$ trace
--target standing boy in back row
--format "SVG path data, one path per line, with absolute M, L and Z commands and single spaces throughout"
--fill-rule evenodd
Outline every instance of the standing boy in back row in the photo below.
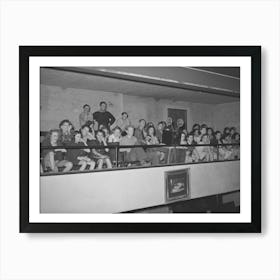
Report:
M 115 117 L 108 111 L 107 110 L 107 104 L 105 101 L 101 101 L 99 105 L 100 105 L 100 110 L 93 113 L 93 119 L 97 121 L 100 128 L 100 125 L 102 125 L 108 128 L 109 129 L 111 125 L 115 122 Z

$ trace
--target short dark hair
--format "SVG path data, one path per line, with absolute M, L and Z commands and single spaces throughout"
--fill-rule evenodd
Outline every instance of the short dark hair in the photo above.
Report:
M 222 138 L 225 139 L 228 137 L 231 137 L 231 134 L 229 133 L 225 133 Z
M 121 116 L 122 115 L 125 115 L 123 114 L 127 115 L 128 118 L 128 113 L 126 112 L 122 112 Z
M 237 132 L 236 132 L 232 135 L 232 139 L 234 139 L 235 141 L 236 136 L 239 136 L 240 138 L 240 134 Z
M 89 107 L 90 109 L 90 105 L 86 104 L 82 106 L 84 107 L 82 108 Z
M 58 133 L 59 138 L 61 134 L 60 130 L 56 129 L 51 129 L 46 136 L 46 140 L 47 138 L 50 142 L 50 139 L 53 133 Z
M 59 124 L 59 128 L 60 127 L 65 123 L 69 123 L 67 124 L 72 125 L 72 123 L 67 119 L 62 120 Z
M 196 123 L 192 126 L 192 130 L 195 130 L 195 127 L 198 127 L 196 128 L 200 130 L 200 125 L 197 123 Z
M 83 126 L 82 124 L 81 130 L 83 130 L 86 126 L 89 130 L 90 128 L 88 124 L 84 124 Z
M 104 101 L 102 101 L 99 103 L 99 107 L 100 106 L 103 104 L 107 105 L 108 104 Z

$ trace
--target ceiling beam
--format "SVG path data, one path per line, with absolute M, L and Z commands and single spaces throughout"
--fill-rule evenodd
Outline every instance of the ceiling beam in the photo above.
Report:
M 217 95 L 226 96 L 239 99 L 240 97 L 240 92 L 234 91 L 227 89 L 215 87 L 211 87 L 206 85 L 196 84 L 191 83 L 172 80 L 161 78 L 142 75 L 118 71 L 110 70 L 103 68 L 98 69 L 94 68 L 89 70 L 81 67 L 42 67 L 42 68 L 71 72 L 88 75 L 101 76 L 105 78 L 110 78 L 136 82 L 149 84 L 168 87 L 172 88 L 176 88 L 194 91 L 214 94 Z

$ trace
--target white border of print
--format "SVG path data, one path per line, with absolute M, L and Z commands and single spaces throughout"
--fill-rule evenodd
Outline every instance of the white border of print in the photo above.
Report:
M 30 141 L 29 146 L 29 173 L 30 182 L 29 189 L 29 216 L 30 222 L 39 222 L 43 223 L 56 222 L 74 222 L 72 223 L 99 222 L 162 222 L 201 223 L 205 222 L 210 223 L 224 222 L 231 223 L 246 223 L 251 222 L 251 176 L 247 176 L 251 173 L 251 57 L 30 57 L 29 61 L 30 65 L 29 80 L 30 87 L 29 100 L 29 137 Z M 53 67 L 58 66 L 101 66 L 188 66 L 192 67 L 205 66 L 213 66 L 217 67 L 222 66 L 240 67 L 240 116 L 241 148 L 240 171 L 240 214 L 184 214 L 139 214 L 135 215 L 127 214 L 66 214 L 40 214 L 39 186 L 40 174 L 38 162 L 40 147 L 38 136 L 40 129 L 40 67 L 45 66 Z

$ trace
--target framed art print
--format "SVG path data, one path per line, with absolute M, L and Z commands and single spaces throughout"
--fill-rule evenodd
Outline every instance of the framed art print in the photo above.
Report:
M 20 232 L 261 232 L 261 46 L 19 46 L 20 106 Z
M 187 198 L 190 195 L 189 190 L 189 169 L 182 170 L 180 169 L 181 170 L 167 171 L 165 173 L 165 177 L 166 197 L 166 202 L 173 202 L 173 201 Z

